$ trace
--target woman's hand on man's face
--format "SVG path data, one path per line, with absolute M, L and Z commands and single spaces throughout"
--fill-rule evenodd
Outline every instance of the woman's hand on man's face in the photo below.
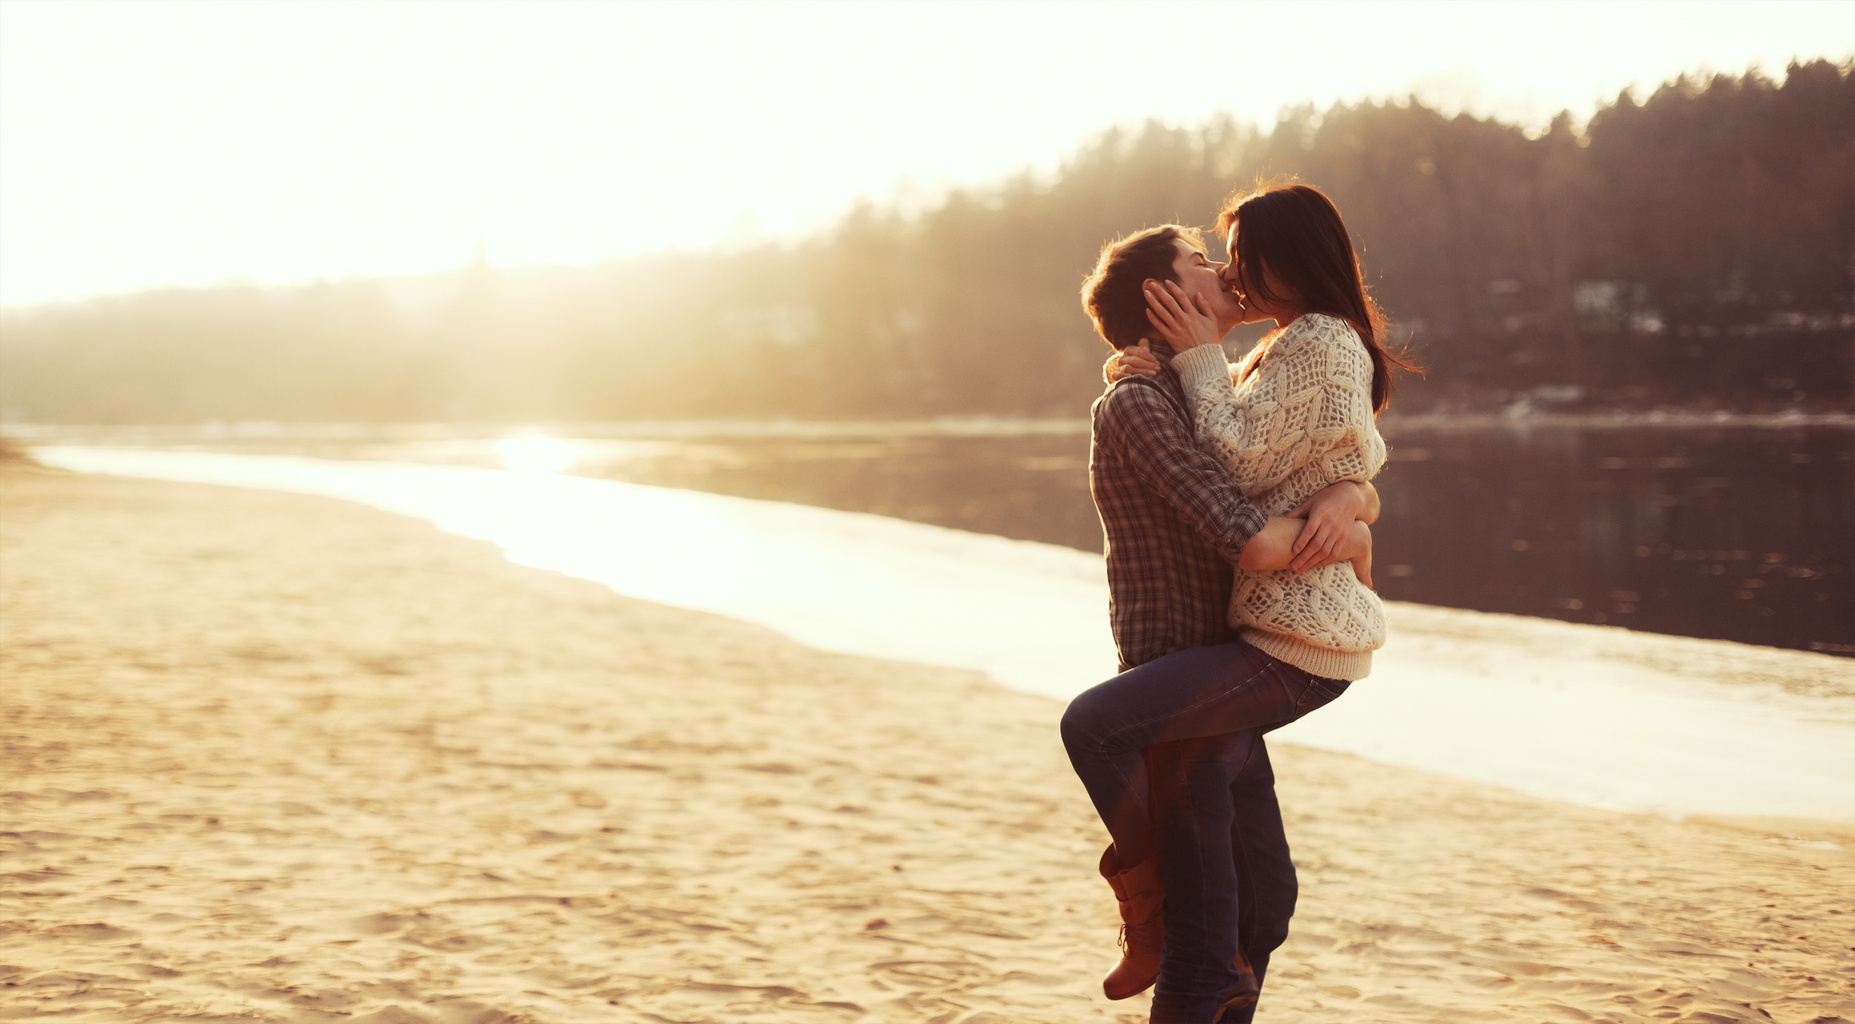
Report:
M 1104 366 L 1104 381 L 1110 385 L 1125 377 L 1136 375 L 1156 376 L 1160 369 L 1158 358 L 1151 352 L 1147 340 L 1143 339 L 1135 346 L 1130 346 L 1117 352 L 1109 357 Z
M 1178 352 L 1203 345 L 1221 343 L 1222 335 L 1209 303 L 1202 295 L 1188 294 L 1177 282 L 1148 280 L 1144 284 L 1144 293 L 1148 303 L 1147 316 L 1158 334 Z

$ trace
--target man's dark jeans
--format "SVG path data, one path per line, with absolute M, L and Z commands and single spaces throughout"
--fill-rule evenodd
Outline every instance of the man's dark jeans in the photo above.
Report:
M 1165 901 L 1166 948 L 1150 1014 L 1153 1024 L 1250 1024 L 1256 1008 L 1252 1001 L 1218 1017 L 1226 1001 L 1250 984 L 1236 967 L 1239 949 L 1260 988 L 1272 953 L 1286 940 L 1297 897 L 1297 881 L 1277 801 L 1268 751 L 1258 729 L 1240 733 L 1167 744 L 1152 749 L 1150 760 Z
M 1311 712 L 1343 694 L 1348 682 L 1317 677 L 1240 642 L 1182 650 L 1130 670 L 1078 696 L 1063 716 L 1063 737 L 1073 764 L 1113 837 L 1124 868 L 1159 850 L 1168 937 L 1153 1005 L 1152 1021 L 1209 1024 L 1242 984 L 1235 956 L 1241 947 L 1259 984 L 1270 953 L 1285 939 L 1297 892 L 1262 733 Z M 1233 1008 L 1226 1021 L 1247 1022 L 1254 1010 Z

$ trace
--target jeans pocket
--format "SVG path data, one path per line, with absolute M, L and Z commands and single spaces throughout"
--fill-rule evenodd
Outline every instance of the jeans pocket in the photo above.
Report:
M 1350 685 L 1351 681 L 1310 676 L 1306 687 L 1298 703 L 1296 714 L 1297 718 L 1307 714 L 1336 699 L 1344 693 Z

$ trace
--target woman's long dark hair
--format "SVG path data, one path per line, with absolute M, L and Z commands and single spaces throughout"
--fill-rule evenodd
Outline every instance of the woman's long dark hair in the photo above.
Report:
M 1393 365 L 1409 371 L 1416 368 L 1385 349 L 1383 338 L 1389 322 L 1367 292 L 1358 260 L 1337 207 L 1321 190 L 1305 184 L 1270 184 L 1231 196 L 1218 216 L 1217 230 L 1225 235 L 1236 226 L 1235 268 L 1242 292 L 1277 306 L 1291 306 L 1303 313 L 1324 313 L 1347 320 L 1358 333 L 1373 363 L 1372 402 L 1374 413 L 1382 412 L 1391 398 Z M 1291 300 L 1274 293 L 1268 285 L 1269 275 L 1297 296 Z M 1254 372 L 1258 361 L 1252 360 L 1244 366 L 1243 377 Z

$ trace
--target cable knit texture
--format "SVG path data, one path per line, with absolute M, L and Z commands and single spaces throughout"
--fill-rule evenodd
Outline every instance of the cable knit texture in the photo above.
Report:
M 1233 388 L 1233 372 L 1218 345 L 1199 345 L 1173 360 L 1193 409 L 1197 442 L 1227 467 L 1246 495 L 1268 516 L 1284 515 L 1323 488 L 1341 480 L 1368 482 L 1384 464 L 1388 450 L 1375 425 L 1371 402 L 1372 362 L 1356 331 L 1345 320 L 1321 313 L 1301 316 L 1246 359 L 1260 364 L 1251 378 Z M 1357 580 L 1348 562 L 1302 573 L 1238 571 L 1229 611 L 1230 622 L 1251 645 L 1320 677 L 1356 680 L 1369 674 L 1372 651 L 1382 646 L 1387 633 L 1383 609 L 1376 595 Z

